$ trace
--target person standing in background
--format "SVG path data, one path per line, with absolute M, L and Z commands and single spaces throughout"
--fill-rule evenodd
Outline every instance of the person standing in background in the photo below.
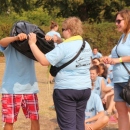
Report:
M 47 34 L 46 32 L 46 36 L 48 36 L 52 37 L 52 40 L 54 36 L 61 38 L 61 36 L 59 32 L 57 32 L 59 28 L 58 24 L 56 22 L 52 21 L 51 22 L 50 26 L 50 30 Z M 54 78 L 49 72 L 49 82 L 52 83 L 53 83 L 54 79 Z M 55 43 L 54 43 L 56 47 L 57 45 L 56 41 Z M 47 70 L 50 70 L 50 64 L 48 67 L 49 69 Z M 54 106 L 51 106 L 53 107 L 49 107 L 53 109 Z
M 94 47 L 92 53 L 92 59 L 96 58 L 100 58 L 99 59 L 103 56 L 102 55 L 99 51 L 98 53 L 98 48 L 96 47 Z
M 58 24 L 56 22 L 52 21 L 51 22 L 50 27 L 50 31 L 45 34 L 48 36 L 54 37 L 53 36 L 55 35 L 61 38 L 61 36 L 59 32 L 57 32 L 59 28 Z M 54 43 L 56 47 L 57 44 L 58 43 Z

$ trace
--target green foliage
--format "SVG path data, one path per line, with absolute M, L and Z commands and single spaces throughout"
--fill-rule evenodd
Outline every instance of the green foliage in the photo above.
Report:
M 61 31 L 62 21 L 67 17 L 71 16 L 75 16 L 80 17 L 81 20 L 84 21 L 84 33 L 83 37 L 90 43 L 91 47 L 97 46 L 104 55 L 106 55 L 110 53 L 110 51 L 117 42 L 120 36 L 120 34 L 116 32 L 114 23 L 112 23 L 115 19 L 115 14 L 116 14 L 118 10 L 120 10 L 124 8 L 129 8 L 130 10 L 130 2 L 127 0 L 74 0 L 31 0 L 18 0 L 20 1 L 12 0 L 1 0 L 0 3 L 0 38 L 2 38 L 8 36 L 10 32 L 12 26 L 16 21 L 23 20 L 28 21 L 41 27 L 45 32 L 49 31 L 50 22 L 53 21 L 57 22 L 59 26 L 59 31 L 62 35 Z
M 3 56 L 5 55 L 1 52 L 0 53 L 0 57 Z
M 46 10 L 44 10 L 44 11 L 40 8 L 37 9 L 32 11 L 28 11 L 21 13 L 23 14 L 18 14 L 14 12 L 13 12 L 9 15 L 8 15 L 5 13 L 1 14 L 0 17 L 0 39 L 4 37 L 9 36 L 12 25 L 16 22 L 22 20 L 24 20 L 37 25 L 42 28 L 45 32 L 47 32 L 51 29 L 49 29 L 50 23 L 52 21 L 54 21 L 58 23 L 60 28 L 62 21 L 65 19 L 63 18 L 54 18 L 50 16 Z
M 82 21 L 95 22 L 100 23 L 106 21 L 112 22 L 115 18 L 115 14 L 120 10 L 127 7 L 128 8 L 130 7 L 130 3 L 129 0 L 43 0 L 45 1 L 41 0 L 1 0 L 0 3 L 0 14 L 4 13 L 9 14 L 10 14 L 14 11 L 17 13 L 21 14 L 25 11 L 30 11 L 30 14 L 32 14 L 31 10 L 32 11 L 33 11 L 40 7 L 41 8 L 45 11 L 49 12 L 49 15 L 54 19 L 56 19 L 58 17 L 63 17 L 65 18 L 69 16 L 75 16 L 80 17 Z M 32 20 L 33 18 L 33 16 L 30 16 Z M 37 18 L 36 15 L 34 18 Z M 40 16 L 40 15 L 41 14 L 37 15 Z M 42 10 L 41 12 L 43 12 Z M 41 22 L 40 24 L 42 24 Z M 46 24 L 46 21 L 45 22 Z
M 12 27 L 12 18 L 11 18 L 6 15 L 1 15 L 0 20 L 0 31 L 1 29 L 0 34 L 0 38 L 7 36 L 9 36 L 11 25 Z
M 46 10 L 43 11 L 40 7 L 39 9 L 32 11 L 24 12 L 22 16 L 27 18 L 27 21 L 31 21 L 29 22 L 36 24 L 40 26 L 44 25 L 47 26 L 49 25 L 48 21 L 50 21 L 51 17 L 50 16 Z
M 11 16 L 14 21 L 15 22 L 21 20 L 29 21 L 29 22 L 39 25 L 39 26 L 46 25 L 46 26 L 49 25 L 48 21 L 50 21 L 51 17 L 49 16 L 47 11 L 43 11 L 40 7 L 39 9 L 31 11 L 24 12 L 21 14 L 20 15 L 15 13 L 16 12 L 11 13 Z
M 5 13 L 9 14 L 14 11 L 18 13 L 22 13 L 24 11 L 32 10 L 36 7 L 35 6 L 34 4 L 36 0 L 0 0 L 0 14 L 4 13 L 2 12 L 7 12 Z
M 61 17 L 76 16 L 80 17 L 82 21 L 95 22 L 99 23 L 101 22 L 108 21 L 112 22 L 115 18 L 115 14 L 118 13 L 116 12 L 126 7 L 130 6 L 129 2 L 126 0 L 63 0 L 47 0 L 41 1 L 43 0 L 37 0 L 36 3 L 37 6 L 35 7 L 43 7 L 43 9 L 47 9 L 52 16 L 55 17 Z
M 111 49 L 114 47 L 118 40 L 121 34 L 119 34 L 116 30 L 115 25 L 113 23 L 109 23 L 105 22 L 106 23 L 95 24 L 91 24 L 91 25 L 87 23 L 84 24 L 84 32 L 85 32 L 83 37 L 89 42 L 92 48 L 94 47 L 98 47 L 101 52 L 105 55 L 111 54 L 110 53 Z
M 110 53 L 110 52 L 113 47 L 117 42 L 121 34 L 117 33 L 114 23 L 110 23 L 106 22 L 98 24 L 94 23 L 92 24 L 85 22 L 83 24 L 84 31 L 84 35 L 83 36 L 88 42 L 91 46 L 93 48 L 94 46 L 98 47 L 101 52 L 105 55 L 111 54 Z M 39 13 L 41 12 L 39 9 L 38 11 L 30 12 L 24 12 L 21 16 L 15 13 L 13 13 L 9 16 L 0 16 L 0 39 L 4 37 L 9 36 L 10 31 L 12 26 L 16 21 L 21 20 L 26 20 L 37 25 L 46 32 L 47 32 L 51 29 L 49 29 L 50 23 L 52 20 L 57 22 L 59 25 L 59 31 L 61 34 L 62 35 L 61 31 L 62 23 L 64 19 L 65 18 L 59 18 L 53 19 L 52 17 L 48 16 L 47 17 L 47 12 L 45 13 Z M 28 14 L 31 13 L 31 16 Z M 43 16 L 45 17 L 42 17 Z

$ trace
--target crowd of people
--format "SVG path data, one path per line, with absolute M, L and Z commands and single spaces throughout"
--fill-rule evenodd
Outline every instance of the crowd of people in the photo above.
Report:
M 72 60 L 83 46 L 84 48 L 79 54 L 74 61 L 69 64 L 58 72 L 54 79 L 54 85 L 53 98 L 56 114 L 58 125 L 61 130 L 96 130 L 104 128 L 110 121 L 118 122 L 119 130 L 130 130 L 129 115 L 130 110 L 129 106 L 119 95 L 125 85 L 128 81 L 129 75 L 122 64 L 123 61 L 130 71 L 130 44 L 129 46 L 130 38 L 130 10 L 124 9 L 126 10 L 119 11 L 116 16 L 116 21 L 115 21 L 118 31 L 123 33 L 120 39 L 118 44 L 113 48 L 110 56 L 104 56 L 98 52 L 98 48 L 94 47 L 92 50 L 88 42 L 86 40 L 84 45 L 83 37 L 82 38 L 83 31 L 83 27 L 82 23 L 80 19 L 76 17 L 70 17 L 65 19 L 62 24 L 62 35 L 64 39 L 63 40 L 58 32 L 58 25 L 54 22 L 51 23 L 50 29 L 51 31 L 46 34 L 46 40 L 54 39 L 55 44 L 55 48 L 51 51 L 45 54 L 40 50 L 36 44 L 37 39 L 35 33 L 31 32 L 27 35 L 23 33 L 18 34 L 17 36 L 11 37 L 6 37 L 0 40 L 0 50 L 4 53 L 6 60 L 6 66 L 1 89 L 0 91 L 2 94 L 2 119 L 5 123 L 4 130 L 13 130 L 13 125 L 17 118 L 19 111 L 21 105 L 26 118 L 30 118 L 31 122 L 31 130 L 40 130 L 38 109 L 39 110 L 37 93 L 39 92 L 38 85 L 36 78 L 34 64 L 34 60 L 27 57 L 19 52 L 11 46 L 11 43 L 15 41 L 23 41 L 28 38 L 28 43 L 32 52 L 34 56 L 37 60 L 42 66 L 48 66 L 52 65 L 58 67 L 59 67 L 67 62 Z

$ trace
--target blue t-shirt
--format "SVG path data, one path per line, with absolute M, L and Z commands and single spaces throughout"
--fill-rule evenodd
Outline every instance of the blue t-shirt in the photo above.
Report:
M 85 111 L 85 119 L 86 119 L 90 118 L 94 116 L 99 112 L 104 111 L 104 110 L 101 99 L 98 94 L 97 94 L 93 92 L 92 92 L 90 97 L 87 103 Z
M 57 32 L 53 30 L 52 30 L 47 33 L 45 34 L 51 36 L 58 35 L 56 36 L 61 37 L 60 33 Z
M 101 97 L 102 93 L 101 87 L 101 83 L 103 79 L 106 80 L 102 77 L 99 77 L 99 75 L 96 79 L 96 81 L 94 83 L 94 87 L 92 91 L 93 92 L 97 94 Z
M 109 77 L 112 82 L 113 80 L 113 65 L 110 65 L 108 69 L 108 73 L 107 77 Z
M 36 93 L 40 90 L 38 90 L 38 85 L 35 74 L 34 61 L 28 58 L 19 52 L 10 45 L 7 46 L 9 47 L 4 48 L 0 46 L 0 51 L 3 52 L 6 60 L 6 66 L 3 79 L 1 88 L 0 89 L 0 93 L 7 94 L 29 94 Z
M 57 89 L 72 89 L 81 90 L 89 88 L 91 88 L 91 83 L 90 74 L 89 67 L 90 69 L 91 57 L 92 51 L 90 45 L 86 42 L 84 50 L 80 53 L 80 54 L 74 61 L 64 68 L 59 71 L 55 78 L 55 83 L 54 88 Z M 51 64 L 58 67 L 64 64 L 72 59 L 79 51 L 83 43 L 82 37 L 78 36 L 74 36 L 66 40 L 62 43 L 57 46 L 51 51 L 49 52 L 45 55 L 48 60 L 50 63 Z
M 60 33 L 57 32 L 53 30 L 49 31 L 46 35 L 52 36 L 56 35 L 61 38 L 61 37 Z M 55 46 L 57 46 L 57 43 L 54 43 Z
M 101 58 L 102 56 L 102 54 L 98 52 L 96 53 L 98 54 L 93 54 L 92 52 L 92 59 L 97 58 Z
M 110 65 L 108 69 L 108 71 L 107 80 L 109 78 L 111 82 L 108 84 L 108 81 L 106 85 L 108 87 L 114 87 L 113 78 L 113 65 Z
M 123 42 L 123 39 L 124 35 L 123 35 L 121 40 L 118 46 L 117 47 L 117 53 L 116 52 L 116 45 L 112 50 L 112 58 L 118 58 L 117 54 L 118 53 L 119 56 L 121 57 L 126 56 L 130 56 L 130 35 L 129 33 L 125 42 Z M 114 83 L 127 82 L 129 78 L 129 74 L 128 73 L 124 67 L 120 62 L 119 64 L 115 64 L 113 67 L 113 81 Z M 126 62 L 124 63 L 128 69 L 129 71 L 130 69 L 130 62 Z

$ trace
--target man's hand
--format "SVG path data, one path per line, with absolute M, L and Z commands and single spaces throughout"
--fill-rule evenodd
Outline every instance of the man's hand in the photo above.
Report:
M 29 40 L 28 41 L 29 45 L 37 44 L 36 43 L 37 39 L 36 38 L 36 34 L 34 33 L 29 33 L 28 37 L 29 35 Z
M 53 37 L 48 35 L 45 35 L 45 39 L 48 41 L 49 41 L 53 40 Z
M 119 63 L 119 59 L 117 58 L 112 58 L 105 56 L 107 57 L 103 57 L 102 60 L 105 64 L 109 64 L 113 65 Z
M 21 33 L 17 35 L 17 40 L 22 41 L 26 39 L 27 39 L 27 35 L 25 33 Z

